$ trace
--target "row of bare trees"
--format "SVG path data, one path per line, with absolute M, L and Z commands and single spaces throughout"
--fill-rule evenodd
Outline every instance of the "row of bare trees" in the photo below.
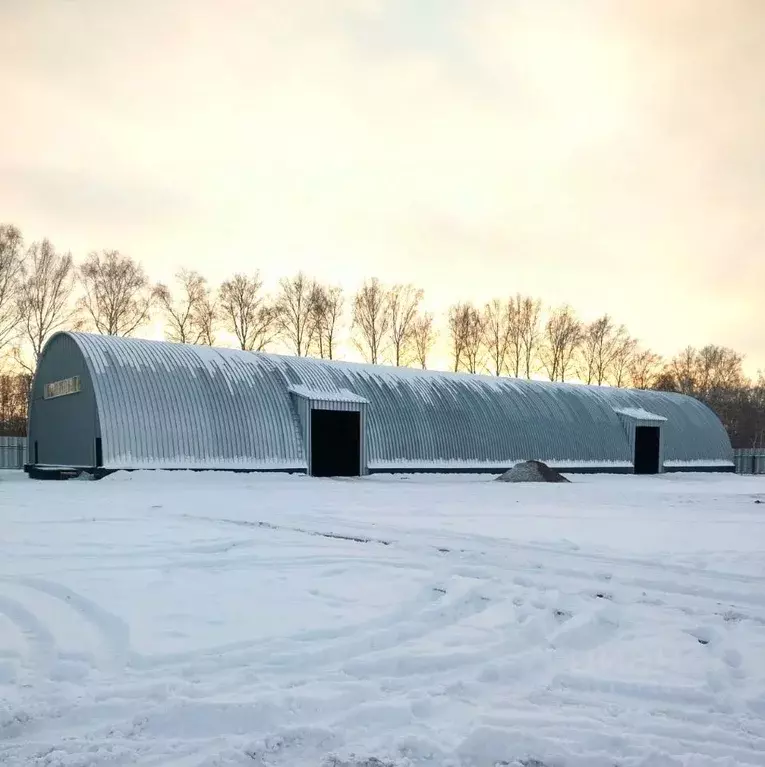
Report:
M 636 339 L 630 336 L 625 326 L 616 324 L 608 314 L 590 323 L 581 321 L 569 305 L 553 308 L 545 315 L 541 301 L 528 296 L 516 295 L 506 299 L 493 299 L 481 309 L 470 303 L 457 303 L 450 308 L 448 319 L 449 339 L 454 370 L 529 378 L 536 374 L 543 374 L 552 381 L 578 380 L 589 384 L 622 386 L 631 385 L 637 388 L 650 388 L 661 368 L 661 358 L 650 350 L 642 349 Z
M 203 275 L 188 269 L 179 270 L 172 285 L 152 284 L 140 263 L 114 249 L 91 253 L 77 266 L 70 253 L 59 252 L 48 239 L 25 246 L 20 231 L 12 225 L 0 225 L 0 353 L 12 347 L 17 360 L 30 372 L 50 334 L 65 327 L 93 330 L 101 334 L 131 336 L 159 317 L 164 324 L 166 337 L 174 342 L 213 345 L 219 333 L 226 333 L 245 351 L 263 351 L 277 340 L 293 354 L 335 358 L 346 310 L 346 299 L 340 286 L 322 284 L 301 272 L 280 281 L 275 296 L 266 292 L 259 272 L 235 274 L 214 290 Z M 376 279 L 367 280 L 351 299 L 352 342 L 367 360 L 377 363 L 390 360 L 399 366 L 416 362 L 424 367 L 435 338 L 432 316 L 421 311 L 422 291 L 407 285 L 384 286 Z
M 720 414 L 738 444 L 765 444 L 765 381 L 751 382 L 744 375 L 741 356 L 729 349 L 713 346 L 685 350 L 668 361 L 643 346 L 607 314 L 585 323 L 571 306 L 545 307 L 539 299 L 518 294 L 491 300 L 482 306 L 462 301 L 450 306 L 440 330 L 433 315 L 423 309 L 424 291 L 408 284 L 387 285 L 372 277 L 347 297 L 338 285 L 325 285 L 303 273 L 280 279 L 276 291 L 269 295 L 258 272 L 236 274 L 215 288 L 197 271 L 180 269 L 171 285 L 152 283 L 139 262 L 114 249 L 91 253 L 78 265 L 69 252 L 58 251 L 48 239 L 26 245 L 18 228 L 0 224 L 0 357 L 15 360 L 24 373 L 5 375 L 0 393 L 4 409 L 0 416 L 5 424 L 21 422 L 24 398 L 19 399 L 47 339 L 58 329 L 75 328 L 129 337 L 159 318 L 169 341 L 211 345 L 231 339 L 243 350 L 262 351 L 278 345 L 297 355 L 335 359 L 349 341 L 367 362 L 426 368 L 434 347 L 449 356 L 453 371 L 522 377 L 543 375 L 553 381 L 577 380 L 589 384 L 665 389 L 690 394 L 704 400 Z
M 383 285 L 376 277 L 365 281 L 347 304 L 341 287 L 322 284 L 302 273 L 280 280 L 275 296 L 267 295 L 259 273 L 234 275 L 214 290 L 200 273 L 184 269 L 178 272 L 172 285 L 152 284 L 139 262 L 113 249 L 91 253 L 77 266 L 71 254 L 58 251 L 50 241 L 34 242 L 25 248 L 20 231 L 12 225 L 0 226 L 0 351 L 11 345 L 19 362 L 31 373 L 47 337 L 62 327 L 82 327 L 104 334 L 130 336 L 160 315 L 169 341 L 212 345 L 221 331 L 228 334 L 244 350 L 262 351 L 277 341 L 293 354 L 335 358 L 347 313 L 352 344 L 368 362 L 426 367 L 438 335 L 433 315 L 423 310 L 423 291 L 411 285 Z M 585 325 L 568 305 L 552 310 L 545 320 L 540 300 L 519 295 L 493 300 L 480 309 L 469 302 L 450 307 L 445 328 L 454 370 L 530 377 L 542 373 L 559 382 L 573 377 L 588 383 L 649 387 L 661 361 L 655 354 L 639 349 L 636 341 L 607 315 Z

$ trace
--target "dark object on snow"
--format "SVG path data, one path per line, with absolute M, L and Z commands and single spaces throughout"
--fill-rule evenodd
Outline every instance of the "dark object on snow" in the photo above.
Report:
M 753 502 L 756 504 L 761 504 L 763 500 L 757 499 Z
M 517 464 L 512 468 L 497 478 L 498 481 L 511 482 L 539 482 L 566 483 L 570 481 L 559 472 L 540 461 L 533 460 Z

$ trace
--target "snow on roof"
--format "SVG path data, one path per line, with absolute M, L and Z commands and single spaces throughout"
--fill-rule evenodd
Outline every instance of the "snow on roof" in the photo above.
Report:
M 367 399 L 347 389 L 343 388 L 331 391 L 313 389 L 302 385 L 293 384 L 288 387 L 289 391 L 297 395 L 311 400 L 327 402 L 348 402 L 369 404 Z
M 667 418 L 650 412 L 641 408 L 614 408 L 614 412 L 621 415 L 638 420 L 662 422 L 666 422 Z
M 621 423 L 626 418 L 653 424 L 664 423 L 663 448 L 665 460 L 732 459 L 730 443 L 720 420 L 700 402 L 678 394 L 599 387 L 373 366 L 88 334 L 62 333 L 49 340 L 50 348 L 73 341 L 82 355 L 95 400 L 105 466 L 151 464 L 159 466 L 238 466 L 244 468 L 264 465 L 305 466 L 309 448 L 290 398 L 360 406 L 368 401 L 364 440 L 365 464 L 394 466 L 501 465 L 506 461 L 555 456 L 576 466 L 632 461 L 632 452 Z M 45 349 L 43 363 L 55 369 L 59 358 Z

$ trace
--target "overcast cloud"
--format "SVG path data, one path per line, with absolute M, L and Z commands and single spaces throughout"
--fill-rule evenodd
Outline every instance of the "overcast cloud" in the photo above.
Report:
M 573 304 L 587 320 L 608 310 L 648 344 L 667 354 L 686 344 L 728 344 L 748 354 L 750 371 L 765 364 L 765 5 L 761 0 L 360 0 L 267 2 L 254 0 L 0 0 L 0 220 L 19 224 L 30 239 L 46 235 L 81 256 L 92 248 L 115 247 L 140 258 L 154 277 L 168 278 L 179 264 L 197 268 L 216 280 L 236 270 L 261 269 L 270 281 L 299 267 L 350 286 L 365 275 L 421 283 L 436 311 L 458 297 L 480 300 L 515 290 Z

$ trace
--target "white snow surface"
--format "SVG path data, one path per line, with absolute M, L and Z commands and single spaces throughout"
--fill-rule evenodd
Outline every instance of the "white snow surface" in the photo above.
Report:
M 9 471 L 0 475 L 0 764 L 5 766 L 300 767 L 721 767 L 765 764 L 765 478 L 702 474 L 649 477 L 572 475 L 567 485 L 510 485 L 475 476 L 377 477 L 342 481 L 302 477 L 180 473 L 117 474 L 98 482 L 35 482 Z

